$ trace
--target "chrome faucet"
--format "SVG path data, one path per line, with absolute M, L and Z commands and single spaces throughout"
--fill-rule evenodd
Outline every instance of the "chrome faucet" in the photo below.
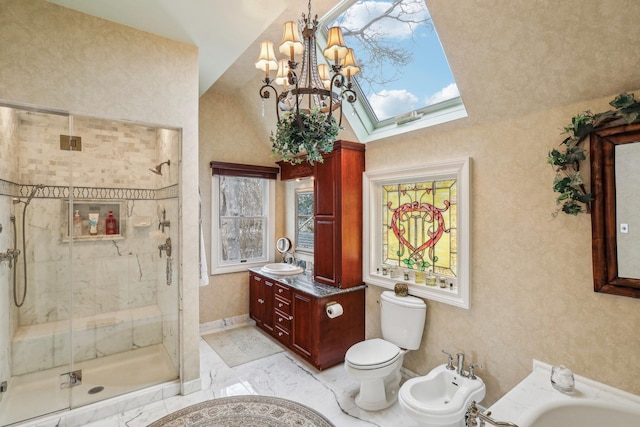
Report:
M 172 246 L 171 239 L 167 238 L 164 244 L 162 244 L 158 245 L 159 252 L 159 256 L 161 259 L 162 255 L 162 251 L 165 251 L 167 257 L 171 257 L 172 251 Z
M 480 412 L 476 405 L 476 401 L 472 401 L 471 405 L 467 409 L 465 417 L 466 421 L 466 426 L 471 427 L 481 427 L 485 425 L 485 422 L 495 426 L 514 427 L 518 427 L 515 423 L 497 421 L 490 417 L 491 412 L 484 413 Z
M 158 229 L 162 231 L 164 234 L 165 230 L 165 227 L 170 227 L 170 221 L 168 220 L 166 220 L 166 211 L 164 208 L 162 214 L 162 219 L 160 220 L 159 221 Z
M 462 353 L 458 353 L 456 354 L 457 358 L 457 365 L 456 372 L 457 374 L 462 376 L 466 376 L 465 370 L 464 367 L 464 354 Z
M 482 369 L 483 367 L 484 366 L 474 363 L 469 364 L 468 378 L 472 380 L 478 379 L 474 372 L 475 368 L 478 368 Z
M 450 370 L 454 370 L 455 369 L 453 365 L 453 359 L 452 355 L 444 350 L 441 350 L 443 353 L 447 355 L 447 362 L 446 369 Z
M 3 261 L 8 260 L 9 262 L 9 268 L 12 268 L 13 264 L 19 255 L 20 254 L 20 250 L 16 249 L 7 249 L 7 251 L 5 252 L 0 252 L 0 261 Z

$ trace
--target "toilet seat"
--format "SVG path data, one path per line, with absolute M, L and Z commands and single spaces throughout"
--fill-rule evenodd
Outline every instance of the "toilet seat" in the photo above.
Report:
M 355 369 L 366 370 L 378 369 L 389 365 L 395 362 L 402 354 L 401 349 L 394 344 L 379 338 L 375 338 L 357 343 L 348 350 L 345 356 L 345 360 L 349 365 Z

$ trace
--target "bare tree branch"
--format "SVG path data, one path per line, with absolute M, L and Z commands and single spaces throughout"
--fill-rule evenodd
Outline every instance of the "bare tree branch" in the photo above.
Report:
M 413 36 L 413 32 L 419 25 L 427 25 L 429 29 L 434 30 L 430 16 L 425 17 L 414 12 L 419 7 L 424 7 L 424 0 L 391 0 L 386 4 L 390 5 L 383 11 L 374 15 L 371 20 L 363 24 L 358 28 L 343 28 L 344 37 L 353 40 L 358 47 L 358 60 L 364 72 L 357 76 L 360 85 L 369 89 L 376 86 L 382 86 L 388 83 L 399 80 L 403 74 L 401 69 L 413 61 L 413 51 L 397 47 L 396 43 L 386 40 L 387 35 L 381 31 L 380 21 L 391 19 L 408 26 Z M 360 6 L 365 8 L 373 14 L 369 4 L 365 1 L 360 1 Z

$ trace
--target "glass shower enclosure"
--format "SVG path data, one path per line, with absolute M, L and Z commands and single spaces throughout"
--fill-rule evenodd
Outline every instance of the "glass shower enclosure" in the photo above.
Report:
M 71 409 L 179 378 L 179 266 L 177 262 L 179 247 L 179 178 L 181 131 L 175 128 L 147 125 L 2 104 L 0 108 L 0 427 L 49 414 Z

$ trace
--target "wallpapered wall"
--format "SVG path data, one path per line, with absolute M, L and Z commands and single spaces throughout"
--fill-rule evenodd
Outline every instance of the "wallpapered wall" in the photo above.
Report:
M 640 300 L 594 293 L 592 281 L 590 215 L 551 217 L 557 207 L 551 187 L 554 175 L 552 167 L 546 163 L 547 152 L 562 141 L 561 130 L 577 111 L 606 111 L 613 96 L 558 108 L 528 116 L 478 125 L 468 125 L 463 121 L 368 143 L 366 149 L 366 170 L 372 171 L 404 165 L 413 166 L 452 158 L 471 157 L 471 308 L 467 310 L 429 301 L 426 326 L 421 348 L 406 355 L 405 367 L 422 375 L 446 360 L 440 349 L 453 353 L 464 352 L 468 360 L 484 365 L 478 372 L 487 384 L 486 405 L 494 402 L 529 373 L 534 358 L 552 364 L 564 364 L 579 374 L 634 393 L 640 393 L 640 367 L 620 365 L 640 353 L 640 343 L 635 332 L 640 321 Z M 223 284 L 217 291 L 201 292 L 202 304 L 200 318 L 202 322 L 248 312 L 248 276 L 240 274 L 213 280 L 228 283 L 235 289 L 229 298 Z M 245 108 L 246 114 L 235 114 L 215 123 L 216 134 L 225 135 L 225 127 L 245 129 L 234 140 L 240 160 L 242 151 L 252 151 L 252 158 L 270 164 L 268 137 L 260 138 L 250 131 L 251 117 L 260 107 L 239 103 L 232 108 Z M 367 290 L 367 337 L 379 336 L 379 296 L 383 289 L 371 286 Z M 201 100 L 201 116 L 216 117 L 216 105 L 227 104 L 228 96 L 210 91 Z M 214 123 L 201 123 L 201 136 L 212 132 Z M 208 165 L 201 157 L 201 179 L 206 176 Z M 221 137 L 212 136 L 209 144 L 222 144 Z M 211 302 L 209 292 L 216 292 L 215 303 Z M 277 217 L 282 218 L 287 214 L 280 208 Z

